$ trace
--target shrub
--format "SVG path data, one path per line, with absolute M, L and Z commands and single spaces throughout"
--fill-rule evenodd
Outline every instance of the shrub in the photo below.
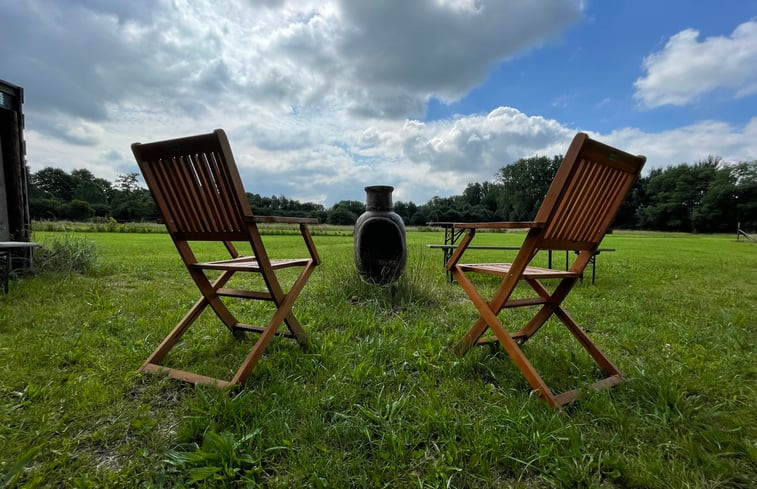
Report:
M 82 220 L 94 216 L 95 212 L 90 203 L 79 199 L 74 199 L 63 205 L 63 212 L 66 217 L 76 220 Z
M 66 234 L 61 237 L 45 241 L 35 253 L 34 268 L 36 272 L 57 272 L 82 273 L 91 269 L 96 264 L 96 247 L 94 242 L 81 237 L 76 237 Z

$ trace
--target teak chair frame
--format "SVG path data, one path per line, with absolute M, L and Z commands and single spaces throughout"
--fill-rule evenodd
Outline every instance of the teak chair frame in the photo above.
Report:
M 320 259 L 307 225 L 318 223 L 316 219 L 305 218 L 253 216 L 227 137 L 223 130 L 217 129 L 213 133 L 144 144 L 134 143 L 131 148 L 169 234 L 190 275 L 201 293 L 200 297 L 141 367 L 142 371 L 166 374 L 180 380 L 224 388 L 245 382 L 276 334 L 294 339 L 304 348 L 308 345 L 308 337 L 291 310 L 293 305 Z M 260 336 L 231 380 L 223 380 L 160 365 L 164 358 L 208 306 L 234 335 L 247 331 L 258 332 Z M 260 235 L 257 223 L 284 223 L 297 224 L 310 257 L 294 259 L 271 259 Z M 270 301 L 276 306 L 272 317 L 264 327 L 241 323 L 223 302 L 222 297 Z M 193 251 L 192 242 L 222 242 L 231 258 L 216 261 L 199 262 Z M 251 272 L 260 274 L 266 290 L 243 290 L 224 287 L 236 272 Z M 301 271 L 287 293 L 282 288 L 275 270 L 301 266 Z M 232 242 L 244 242 L 251 244 L 252 256 L 242 256 Z M 221 274 L 212 280 L 206 274 L 207 269 L 217 271 Z M 282 323 L 287 325 L 288 331 L 278 331 Z
M 559 409 L 576 399 L 580 393 L 580 388 L 555 395 L 518 346 L 530 338 L 554 315 L 562 322 L 605 373 L 607 377 L 591 385 L 597 390 L 609 388 L 624 381 L 622 373 L 592 341 L 565 309 L 562 304 L 578 281 L 619 211 L 621 205 L 638 178 L 646 158 L 629 154 L 593 140 L 583 133 L 575 135 L 533 222 L 455 223 L 454 229 L 466 233 L 447 263 L 447 268 L 466 293 L 480 314 L 479 319 L 453 349 L 462 356 L 476 344 L 491 343 L 490 339 L 481 337 L 487 329 L 491 330 L 535 392 L 553 407 Z M 527 229 L 527 235 L 512 263 L 490 263 L 462 264 L 460 260 L 476 234 L 476 229 Z M 578 252 L 575 260 L 568 270 L 535 267 L 529 265 L 540 250 L 573 250 Z M 513 333 L 508 332 L 498 316 L 503 309 L 540 306 L 538 311 L 525 326 Z M 492 298 L 486 301 L 466 274 L 476 273 L 500 276 L 502 280 Z M 516 299 L 510 298 L 520 281 L 524 281 L 537 293 L 535 298 Z M 552 293 L 541 283 L 541 279 L 560 279 Z

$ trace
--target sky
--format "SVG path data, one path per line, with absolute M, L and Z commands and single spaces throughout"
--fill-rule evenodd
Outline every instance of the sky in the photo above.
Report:
M 730 163 L 757 160 L 757 0 L 237 0 L 0 0 L 0 79 L 23 87 L 28 167 L 32 173 L 51 166 L 69 171 L 84 168 L 113 183 L 118 175 L 139 171 L 130 150 L 130 144 L 205 133 L 221 127 L 227 132 L 247 192 L 331 205 L 342 200 L 364 200 L 367 185 L 393 185 L 395 201 L 426 203 L 430 198 L 461 194 L 469 182 L 493 181 L 499 169 L 523 157 L 563 155 L 576 132 L 583 131 L 606 143 L 648 158 L 645 171 L 717 156 Z

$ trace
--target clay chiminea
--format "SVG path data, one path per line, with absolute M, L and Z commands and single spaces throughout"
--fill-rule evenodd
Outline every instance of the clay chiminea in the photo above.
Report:
M 405 228 L 402 218 L 393 211 L 392 196 L 393 186 L 370 186 L 365 188 L 366 194 L 366 211 L 358 217 L 354 230 L 354 256 L 357 269 L 362 278 L 367 282 L 380 285 L 394 282 L 400 277 L 406 264 L 407 254 L 405 235 Z

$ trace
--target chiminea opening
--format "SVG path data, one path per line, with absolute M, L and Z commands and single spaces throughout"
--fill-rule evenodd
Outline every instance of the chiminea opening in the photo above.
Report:
M 367 210 L 358 219 L 355 226 L 354 239 L 354 253 L 356 265 L 359 273 L 367 282 L 378 284 L 385 284 L 393 282 L 399 278 L 405 267 L 407 254 L 406 249 L 404 224 L 400 216 L 393 212 L 391 196 L 394 187 L 386 186 L 365 187 L 367 195 Z

